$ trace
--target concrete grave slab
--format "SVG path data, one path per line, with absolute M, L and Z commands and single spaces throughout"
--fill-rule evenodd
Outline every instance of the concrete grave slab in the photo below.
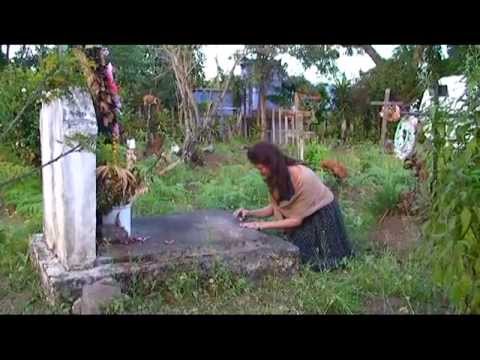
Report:
M 197 212 L 142 218 L 134 218 L 132 222 L 132 235 L 147 237 L 146 241 L 125 245 L 101 245 L 97 250 L 97 258 L 94 266 L 90 269 L 67 271 L 48 248 L 41 234 L 34 236 L 32 242 L 32 257 L 42 273 L 42 280 L 47 291 L 48 299 L 52 302 L 59 300 L 72 301 L 81 295 L 83 287 L 94 283 L 105 278 L 112 277 L 125 286 L 133 275 L 153 276 L 163 278 L 174 272 L 193 270 L 207 272 L 217 263 L 222 264 L 235 273 L 244 275 L 252 279 L 258 279 L 267 274 L 290 275 L 296 272 L 299 266 L 299 252 L 297 247 L 277 237 L 254 230 L 241 228 L 231 213 L 217 210 L 202 210 Z

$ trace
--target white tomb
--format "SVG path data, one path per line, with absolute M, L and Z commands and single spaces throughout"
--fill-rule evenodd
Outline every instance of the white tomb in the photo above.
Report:
M 42 178 L 44 213 L 44 240 L 51 251 L 57 256 L 61 263 L 67 270 L 84 269 L 92 266 L 96 257 L 96 157 L 94 152 L 83 148 L 79 151 L 73 152 L 50 165 L 42 168 Z M 91 96 L 85 91 L 75 89 L 72 93 L 73 97 L 63 97 L 43 104 L 40 115 L 40 127 L 42 164 L 49 162 L 78 144 L 68 140 L 79 136 L 96 138 L 97 132 L 97 125 L 95 112 Z

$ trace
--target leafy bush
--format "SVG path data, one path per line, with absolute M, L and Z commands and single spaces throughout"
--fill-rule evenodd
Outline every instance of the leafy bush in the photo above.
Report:
M 306 145 L 306 150 L 304 156 L 305 162 L 313 169 L 320 169 L 320 163 L 331 156 L 331 150 L 326 146 L 317 142 L 313 142 Z
M 54 97 L 67 94 L 70 87 L 84 87 L 85 83 L 79 63 L 72 53 L 68 52 L 64 55 L 60 56 L 56 51 L 43 58 L 38 68 L 32 67 L 28 68 L 13 64 L 4 67 L 0 73 L 0 122 L 0 136 L 4 135 L 17 115 L 25 108 L 18 122 L 12 126 L 11 131 L 2 142 L 9 147 L 11 151 L 22 156 L 27 161 L 39 161 L 40 151 L 39 116 L 42 100 L 47 101 Z
M 470 142 L 465 151 L 456 153 L 446 148 L 442 150 L 441 155 L 446 161 L 439 164 L 438 175 L 435 194 L 429 218 L 425 227 L 427 238 L 431 240 L 435 257 L 434 261 L 435 279 L 444 286 L 451 299 L 459 312 L 480 313 L 480 259 L 480 204 L 480 144 L 478 140 Z
M 43 219 L 43 206 L 40 177 L 38 173 L 17 182 L 12 183 L 0 189 L 0 195 L 7 206 L 12 206 L 17 214 L 28 219 L 33 223 L 36 230 L 40 230 Z M 0 160 L 0 182 L 6 181 L 12 178 L 26 173 L 32 170 L 31 167 L 5 162 Z
M 371 181 L 376 191 L 374 196 L 369 205 L 371 212 L 377 216 L 379 216 L 387 210 L 392 209 L 398 204 L 400 194 L 410 189 L 413 184 L 412 176 L 407 171 L 402 168 L 390 166 L 387 165 L 386 168 L 373 167 L 368 171 L 367 176 L 370 176 L 369 180 Z
M 469 91 L 468 102 L 471 110 L 459 115 L 469 117 L 474 125 L 474 136 L 470 142 L 465 138 L 457 139 L 460 143 L 462 151 L 458 151 L 450 146 L 445 146 L 445 136 L 439 137 L 433 140 L 432 159 L 432 177 L 435 182 L 432 197 L 432 205 L 428 220 L 424 228 L 425 235 L 429 241 L 426 245 L 426 251 L 433 256 L 426 262 L 433 265 L 435 278 L 438 284 L 444 288 L 446 293 L 458 312 L 463 313 L 480 313 L 480 173 L 480 120 L 478 112 L 474 111 L 478 106 L 478 96 L 480 92 L 480 52 L 478 48 L 470 45 L 466 63 L 467 83 Z M 434 111 L 431 121 L 433 129 L 440 135 L 444 130 L 445 116 L 443 112 Z

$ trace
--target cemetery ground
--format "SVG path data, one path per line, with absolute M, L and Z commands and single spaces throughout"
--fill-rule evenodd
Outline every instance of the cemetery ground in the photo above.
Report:
M 386 210 L 396 207 L 400 193 L 413 188 L 415 180 L 411 171 L 404 169 L 401 161 L 391 155 L 381 154 L 377 144 L 366 143 L 347 147 L 337 147 L 317 144 L 309 145 L 305 158 L 334 190 L 338 197 L 356 254 L 344 267 L 333 271 L 318 273 L 303 267 L 299 273 L 287 279 L 269 277 L 258 283 L 231 274 L 220 265 L 207 277 L 196 272 L 175 274 L 165 281 L 136 278 L 124 297 L 115 301 L 103 311 L 110 314 L 135 313 L 154 314 L 398 314 L 447 313 L 451 311 L 440 290 L 434 285 L 428 264 L 428 254 L 422 253 L 421 224 L 417 217 L 393 213 L 384 217 Z M 208 208 L 232 211 L 238 207 L 257 208 L 266 204 L 268 198 L 266 186 L 257 171 L 247 162 L 242 140 L 234 140 L 227 144 L 215 144 L 215 153 L 206 155 L 206 166 L 192 169 L 182 164 L 165 175 L 156 177 L 147 193 L 134 203 L 134 215 L 157 215 Z M 29 261 L 28 251 L 31 234 L 42 232 L 42 198 L 40 173 L 13 185 L 0 190 L 1 207 L 0 224 L 0 313 L 68 314 L 71 308 L 67 305 L 52 307 L 43 300 L 39 276 Z M 0 148 L 0 182 L 30 169 L 7 152 Z M 320 170 L 319 163 L 326 157 L 339 160 L 347 166 L 350 175 L 344 183 L 339 183 L 330 175 Z

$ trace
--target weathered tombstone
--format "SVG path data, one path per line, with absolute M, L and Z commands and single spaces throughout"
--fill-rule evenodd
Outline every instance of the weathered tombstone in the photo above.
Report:
M 395 135 L 394 146 L 394 150 L 396 155 L 399 159 L 403 160 L 407 159 L 411 155 L 412 155 L 415 149 L 416 139 L 416 133 L 418 122 L 418 118 L 413 116 L 409 116 L 402 119 L 399 124 L 396 131 Z
M 73 152 L 42 169 L 42 177 L 44 212 L 44 240 L 49 248 L 59 259 L 61 263 L 67 270 L 87 268 L 94 263 L 96 255 L 96 157 L 94 153 L 82 147 L 79 151 Z M 40 129 L 42 160 L 43 165 L 52 160 L 76 146 L 80 138 L 95 138 L 97 131 L 97 123 L 93 103 L 89 94 L 78 89 L 74 89 L 71 96 L 56 99 L 48 103 L 43 104 L 40 115 Z

